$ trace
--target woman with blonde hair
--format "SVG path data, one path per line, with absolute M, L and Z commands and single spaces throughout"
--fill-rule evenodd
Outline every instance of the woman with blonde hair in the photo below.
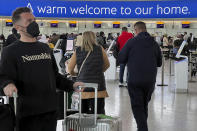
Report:
M 75 66 L 77 65 L 78 70 L 77 81 L 81 81 L 85 83 L 98 83 L 98 114 L 105 114 L 105 99 L 108 95 L 106 90 L 106 86 L 105 81 L 104 72 L 109 68 L 110 64 L 107 56 L 104 50 L 101 46 L 97 44 L 96 39 L 95 33 L 91 31 L 88 31 L 83 33 L 83 38 L 82 45 L 76 49 L 68 65 L 68 71 L 71 75 L 75 75 L 74 70 Z M 82 94 L 82 112 L 85 113 L 90 113 L 90 114 L 94 113 L 94 95 L 93 90 L 88 90 L 86 88 Z

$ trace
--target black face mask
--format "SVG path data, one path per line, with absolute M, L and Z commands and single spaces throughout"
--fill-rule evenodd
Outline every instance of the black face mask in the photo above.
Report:
M 27 33 L 31 35 L 32 37 L 36 37 L 39 36 L 40 33 L 39 26 L 35 21 L 31 23 L 27 26 Z

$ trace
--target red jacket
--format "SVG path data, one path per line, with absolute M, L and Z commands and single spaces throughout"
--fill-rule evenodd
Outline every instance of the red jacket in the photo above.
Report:
M 122 31 L 122 33 L 118 38 L 117 40 L 120 51 L 124 46 L 128 40 L 134 37 L 132 33 L 129 33 L 124 31 L 123 33 Z

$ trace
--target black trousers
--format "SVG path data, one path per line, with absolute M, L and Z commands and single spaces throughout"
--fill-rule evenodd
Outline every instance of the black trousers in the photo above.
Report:
M 82 100 L 82 113 L 93 114 L 94 114 L 94 99 L 86 99 Z M 98 98 L 97 103 L 98 101 L 97 106 L 97 114 L 105 114 L 105 99 L 103 98 Z
M 151 97 L 155 87 L 155 83 L 129 83 L 129 85 L 128 89 L 131 101 L 131 104 L 135 120 L 136 120 L 138 131 L 148 131 L 147 118 L 148 120 L 148 104 L 151 99 Z
M 56 131 L 57 121 L 57 116 L 56 112 L 49 112 L 51 113 L 46 113 L 34 116 L 30 116 L 18 119 L 17 124 L 17 131 Z

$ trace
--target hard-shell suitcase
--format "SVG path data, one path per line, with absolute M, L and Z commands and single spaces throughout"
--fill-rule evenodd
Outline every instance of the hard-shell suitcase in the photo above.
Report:
M 97 126 L 94 128 L 84 128 L 80 127 L 80 125 L 78 123 L 78 114 L 76 114 L 68 116 L 66 122 L 65 120 L 65 125 L 67 125 L 63 128 L 65 128 L 64 131 L 122 131 L 122 122 L 120 118 L 118 117 L 114 117 L 111 119 L 97 119 Z
M 111 119 L 98 119 L 97 110 L 97 94 L 98 84 L 89 83 L 85 83 L 85 88 L 94 88 L 95 92 L 95 109 L 94 113 L 96 114 L 82 114 L 81 111 L 81 92 L 80 94 L 79 111 L 79 113 L 73 115 L 67 116 L 65 114 L 65 118 L 62 124 L 63 124 L 63 131 L 122 131 L 122 123 L 119 117 L 115 117 Z

